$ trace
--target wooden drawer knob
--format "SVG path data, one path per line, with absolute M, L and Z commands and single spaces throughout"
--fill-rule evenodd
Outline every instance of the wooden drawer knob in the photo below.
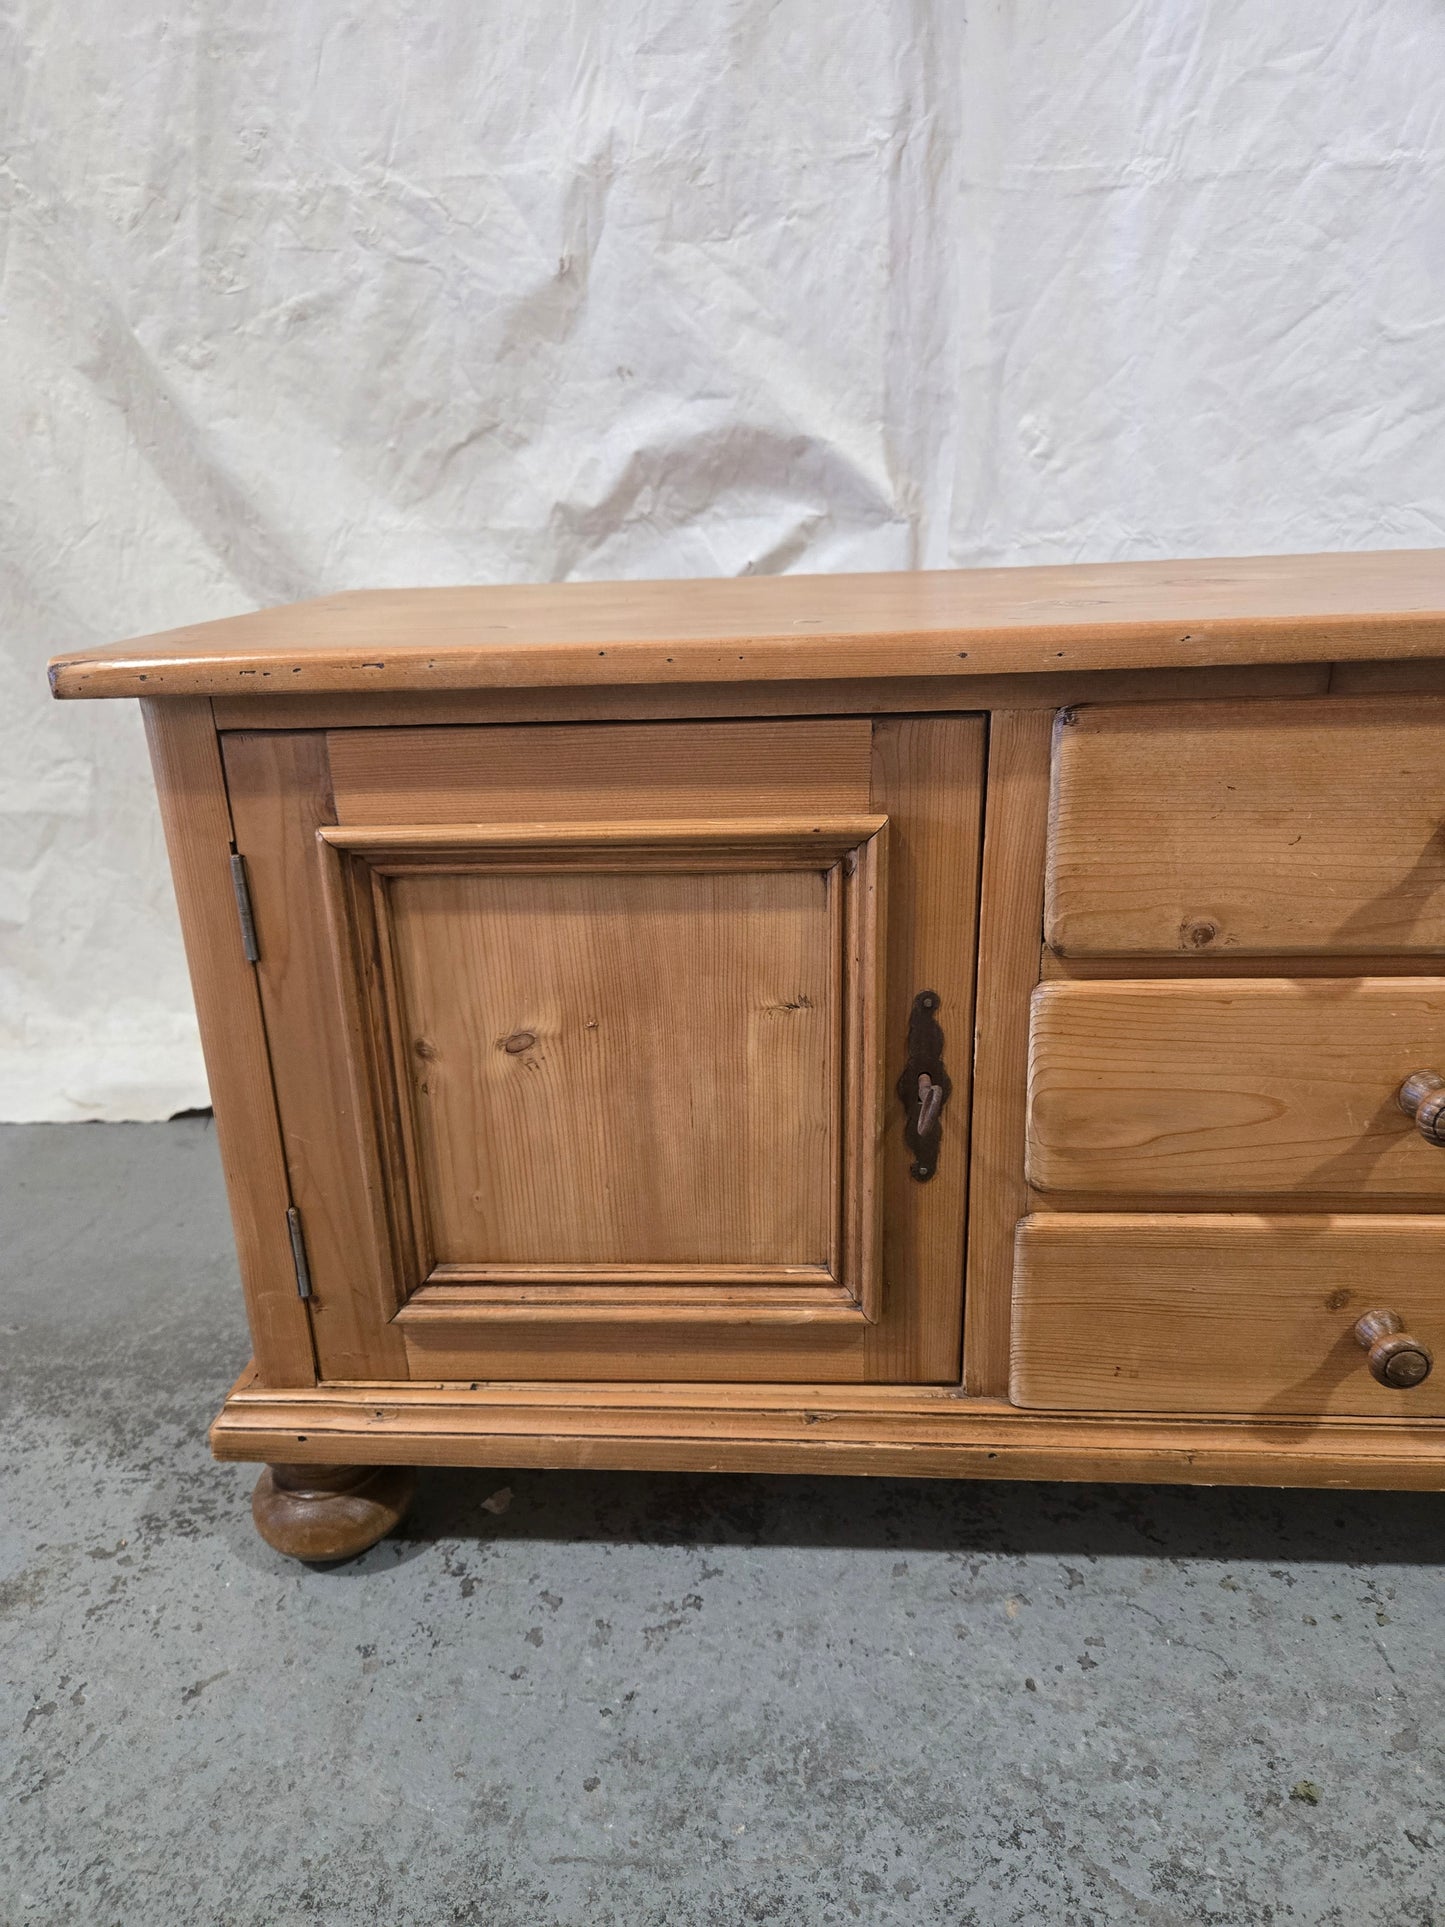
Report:
M 1355 1324 L 1354 1333 L 1358 1342 L 1367 1352 L 1371 1374 L 1382 1384 L 1397 1389 L 1407 1389 L 1419 1384 L 1431 1373 L 1434 1355 L 1426 1344 L 1406 1331 L 1401 1317 L 1390 1309 L 1367 1311 Z
M 1421 1070 L 1408 1076 L 1398 1091 L 1398 1102 L 1401 1109 L 1415 1119 L 1418 1131 L 1430 1143 L 1445 1147 L 1445 1078 L 1433 1071 Z

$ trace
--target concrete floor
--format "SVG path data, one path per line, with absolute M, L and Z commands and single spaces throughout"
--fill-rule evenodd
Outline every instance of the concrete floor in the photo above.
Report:
M 368 1923 L 518 1927 L 874 1923 L 959 1927 L 1210 1922 L 1399 1927 L 1445 1922 L 1443 1504 L 1427 1497 L 526 1472 L 432 1474 L 403 1533 L 347 1568 L 313 1572 L 272 1555 L 248 1523 L 249 1470 L 212 1464 L 203 1431 L 246 1350 L 212 1129 L 192 1120 L 158 1126 L 10 1127 L 0 1132 L 3 1716 L 0 1923 L 26 1923 Z

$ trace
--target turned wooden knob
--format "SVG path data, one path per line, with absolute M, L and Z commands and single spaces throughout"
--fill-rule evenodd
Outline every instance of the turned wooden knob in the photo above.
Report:
M 1398 1091 L 1398 1105 L 1408 1115 L 1414 1118 L 1419 1132 L 1430 1143 L 1445 1147 L 1445 1078 L 1433 1071 L 1421 1070 L 1408 1076 Z
M 1407 1389 L 1419 1384 L 1431 1373 L 1434 1355 L 1426 1344 L 1406 1331 L 1401 1316 L 1390 1309 L 1367 1311 L 1354 1325 L 1354 1334 L 1359 1344 L 1367 1351 L 1370 1370 L 1378 1382 L 1396 1389 Z

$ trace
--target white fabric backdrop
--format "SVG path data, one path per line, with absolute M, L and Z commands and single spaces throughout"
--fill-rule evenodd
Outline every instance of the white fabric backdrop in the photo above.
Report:
M 154 5 L 153 0 L 13 0 L 0 25 L 7 217 L 0 271 L 0 944 L 0 1117 L 150 1117 L 206 1100 L 174 915 L 133 706 L 47 704 L 46 652 L 349 586 L 470 580 L 848 569 L 1432 544 L 1445 540 L 1445 12 L 1437 0 L 831 0 L 463 0 Z

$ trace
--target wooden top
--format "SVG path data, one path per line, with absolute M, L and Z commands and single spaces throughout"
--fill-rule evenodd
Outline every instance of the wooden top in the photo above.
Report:
M 356 591 L 183 628 L 109 647 L 58 655 L 49 665 L 53 693 L 61 698 L 381 692 L 519 687 L 911 677 L 1445 656 L 1445 549 L 914 573 Z

